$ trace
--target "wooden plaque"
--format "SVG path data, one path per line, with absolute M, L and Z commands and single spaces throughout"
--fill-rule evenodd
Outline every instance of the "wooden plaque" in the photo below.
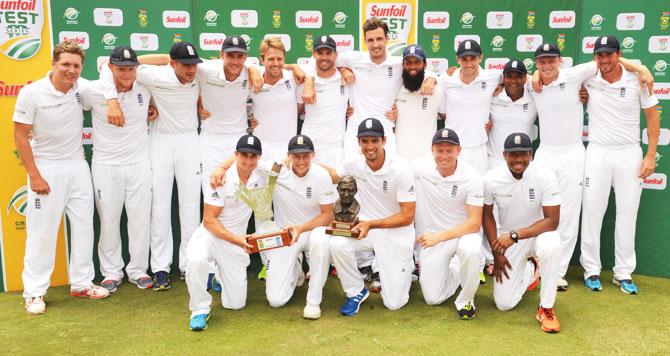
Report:
M 357 238 L 359 237 L 359 232 L 352 232 L 351 229 L 359 222 L 357 218 L 354 222 L 349 222 L 333 221 L 328 229 L 326 227 L 326 233 L 333 236 L 339 236 Z
M 292 239 L 291 232 L 287 229 L 286 229 L 258 235 L 253 235 L 247 240 L 250 245 L 252 245 L 252 253 L 269 250 L 282 247 L 289 246 Z

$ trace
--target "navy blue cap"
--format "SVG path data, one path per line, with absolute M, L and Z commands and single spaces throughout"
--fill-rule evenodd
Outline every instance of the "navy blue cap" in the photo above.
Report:
M 245 40 L 239 36 L 229 36 L 231 37 L 226 37 L 222 45 L 222 52 L 235 52 L 248 53 L 247 45 Z
M 314 44 L 314 51 L 317 51 L 322 48 L 326 48 L 331 49 L 334 53 L 337 49 L 337 46 L 335 41 L 331 36 L 325 35 L 324 35 L 317 37 L 317 38 Z
M 132 48 L 124 46 L 114 48 L 112 51 L 110 57 L 110 62 L 115 65 L 122 66 L 135 66 L 139 65 L 136 52 Z
M 617 38 L 613 36 L 601 36 L 596 39 L 594 49 L 594 54 L 605 52 L 618 52 L 620 49 L 620 44 Z
M 250 153 L 260 155 L 262 154 L 262 149 L 261 142 L 259 138 L 251 134 L 247 134 L 242 136 L 238 141 L 236 147 L 236 152 Z
M 364 120 L 359 124 L 358 128 L 357 137 L 384 137 L 385 133 L 384 132 L 384 128 L 380 121 L 374 118 L 369 118 Z
M 288 146 L 288 153 L 310 153 L 314 152 L 314 146 L 312 140 L 308 136 L 304 135 L 297 135 L 290 139 Z
M 458 47 L 457 52 L 457 56 L 460 57 L 471 55 L 474 56 L 478 56 L 482 54 L 481 48 L 478 42 L 474 40 L 469 39 L 461 42 Z
M 195 47 L 192 43 L 186 42 L 176 42 L 172 47 L 170 51 L 170 58 L 181 63 L 186 64 L 195 64 L 202 63 L 202 60 L 200 59 Z
M 410 46 L 406 46 L 404 50 L 403 51 L 403 60 L 408 57 L 415 57 L 420 60 L 425 61 L 426 59 L 426 54 L 423 48 L 419 45 L 412 45 Z
M 560 50 L 555 44 L 545 43 L 537 47 L 535 51 L 535 58 L 546 57 L 558 57 L 562 54 L 560 54 Z
M 523 133 L 511 133 L 506 139 L 504 143 L 504 152 L 532 151 L 532 142 L 530 138 L 527 134 Z
M 436 131 L 432 139 L 432 145 L 443 142 L 450 143 L 456 145 L 460 145 L 460 141 L 458 135 L 453 129 L 444 128 Z
M 525 64 L 520 60 L 509 60 L 505 65 L 503 70 L 503 74 L 516 71 L 525 76 L 528 73 Z

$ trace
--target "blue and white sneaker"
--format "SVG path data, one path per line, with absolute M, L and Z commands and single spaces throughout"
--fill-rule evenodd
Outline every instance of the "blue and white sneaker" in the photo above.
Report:
M 593 291 L 601 291 L 602 289 L 602 285 L 600 279 L 598 275 L 592 275 L 590 276 L 584 280 L 585 286 L 589 289 Z
M 209 318 L 210 314 L 200 314 L 193 316 L 190 318 L 189 325 L 190 330 L 195 331 L 201 331 L 206 329 L 207 327 L 207 322 Z
M 626 279 L 618 280 L 614 277 L 612 282 L 616 285 L 620 287 L 621 291 L 627 294 L 638 294 L 638 288 L 634 282 L 630 279 Z
M 212 290 L 217 293 L 221 293 L 222 289 L 221 284 L 216 280 L 215 275 L 214 273 L 209 273 L 208 277 L 207 286 L 207 291 Z
M 345 316 L 352 316 L 358 313 L 361 304 L 368 298 L 369 294 L 368 289 L 364 288 L 355 296 L 347 299 L 340 309 L 341 314 Z

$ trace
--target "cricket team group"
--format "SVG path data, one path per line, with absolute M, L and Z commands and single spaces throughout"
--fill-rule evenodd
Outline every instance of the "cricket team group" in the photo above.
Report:
M 70 222 L 69 282 L 72 297 L 102 299 L 115 292 L 124 279 L 141 289 L 168 290 L 173 251 L 171 215 L 173 182 L 177 184 L 180 231 L 178 268 L 189 289 L 190 330 L 205 330 L 211 310 L 212 293 L 220 292 L 224 309 L 244 309 L 251 249 L 247 229 L 253 213 L 256 234 L 279 228 L 291 231 L 291 245 L 260 252 L 267 299 L 271 307 L 281 307 L 291 299 L 296 288 L 308 281 L 304 318 L 320 319 L 323 289 L 329 274 L 336 274 L 347 297 L 339 312 L 346 316 L 356 315 L 371 292 L 380 292 L 384 306 L 395 311 L 408 303 L 411 284 L 417 279 L 426 304 L 439 305 L 453 296 L 458 319 L 473 319 L 476 314 L 475 294 L 488 275 L 493 277 L 493 299 L 498 310 L 510 310 L 541 281 L 536 317 L 543 331 L 553 333 L 561 329 L 554 307 L 557 293 L 569 289 L 565 277 L 581 225 L 580 259 L 586 289 L 601 291 L 600 233 L 611 189 L 615 191 L 616 208 L 614 284 L 627 294 L 639 293 L 631 275 L 636 268 L 635 231 L 643 179 L 653 173 L 660 126 L 648 68 L 621 57 L 619 41 L 611 35 L 597 38 L 592 61 L 564 68 L 559 47 L 548 42 L 535 49 L 536 73 L 529 73 L 521 60 L 509 60 L 502 71 L 481 69 L 482 51 L 476 40 L 464 40 L 457 49 L 458 67 L 438 75 L 426 70 L 426 54 L 419 44 L 405 47 L 402 57 L 388 54 L 389 29 L 383 21 L 373 17 L 362 24 L 367 51 L 338 52 L 335 40 L 326 35 L 315 38 L 313 56 L 306 65 L 285 64 L 285 48 L 279 38 L 266 38 L 260 45 L 261 68 L 247 63 L 248 46 L 240 35 L 226 37 L 218 59 L 202 60 L 191 43 L 175 42 L 169 53 L 139 56 L 130 47 L 116 47 L 95 82 L 80 78 L 85 52 L 72 41 L 56 44 L 50 73 L 20 90 L 13 116 L 15 143 L 28 175 L 27 239 L 23 274 L 25 308 L 29 314 L 42 314 L 54 264 L 57 236 L 63 213 Z M 91 111 L 93 128 L 93 155 L 90 169 L 82 146 L 83 111 Z M 336 216 L 357 216 L 350 238 L 325 233 Z M 98 253 L 102 284 L 94 285 L 94 205 L 101 219 Z M 129 258 L 127 265 L 122 257 L 121 214 L 126 208 Z M 640 146 L 640 111 L 645 115 L 648 138 L 646 153 Z M 584 109 L 588 114 L 588 148 L 582 142 Z M 538 120 L 540 147 L 533 152 Z M 298 116 L 305 116 L 299 133 Z

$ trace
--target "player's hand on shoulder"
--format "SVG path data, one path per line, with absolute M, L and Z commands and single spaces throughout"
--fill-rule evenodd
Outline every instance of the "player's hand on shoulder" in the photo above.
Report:
M 294 79 L 297 84 L 301 84 L 304 82 L 306 75 L 305 73 L 300 66 L 296 64 L 292 67 L 292 71 L 294 78 Z
M 421 86 L 419 91 L 420 95 L 429 96 L 433 95 L 437 82 L 435 78 L 431 77 L 426 77 L 428 78 L 425 78 Z
M 496 87 L 496 88 L 492 94 L 493 97 L 497 97 L 502 91 L 504 89 L 504 85 L 501 83 L 499 83 Z
M 352 228 L 352 232 L 358 232 L 359 234 L 358 239 L 360 240 L 366 237 L 371 227 L 371 225 L 370 221 L 360 221 L 359 223 Z
M 225 182 L 226 168 L 219 166 L 212 173 L 210 177 L 210 185 L 212 189 L 215 189 L 224 185 Z
M 50 186 L 42 176 L 38 176 L 36 177 L 31 177 L 30 180 L 30 189 L 39 195 L 46 195 L 50 193 Z
M 392 122 L 396 122 L 398 117 L 398 110 L 396 104 L 394 103 L 391 108 L 390 110 L 385 113 L 385 117 Z
M 641 87 L 644 92 L 645 87 L 646 88 L 649 96 L 653 95 L 654 82 L 654 78 L 651 72 L 645 67 L 644 66 L 644 70 L 639 73 L 639 79 Z
M 492 128 L 493 124 L 493 123 L 491 119 L 489 119 L 485 124 L 485 130 L 488 134 Z
M 253 93 L 258 93 L 262 89 L 263 83 L 263 78 L 259 71 L 257 67 L 253 66 L 250 66 L 247 68 L 248 72 L 248 76 L 250 85 Z
M 355 76 L 352 70 L 348 68 L 341 68 L 339 69 L 341 76 L 342 84 L 347 85 L 351 85 L 355 83 Z
M 354 111 L 354 107 L 350 106 L 348 106 L 346 112 L 346 117 L 347 119 L 351 117 L 353 115 Z
M 458 68 L 457 66 L 452 66 L 447 69 L 446 74 L 448 76 L 452 76 L 453 74 Z
M 538 93 L 541 93 L 542 87 L 542 82 L 540 76 L 540 71 L 536 70 L 530 79 L 533 90 Z

